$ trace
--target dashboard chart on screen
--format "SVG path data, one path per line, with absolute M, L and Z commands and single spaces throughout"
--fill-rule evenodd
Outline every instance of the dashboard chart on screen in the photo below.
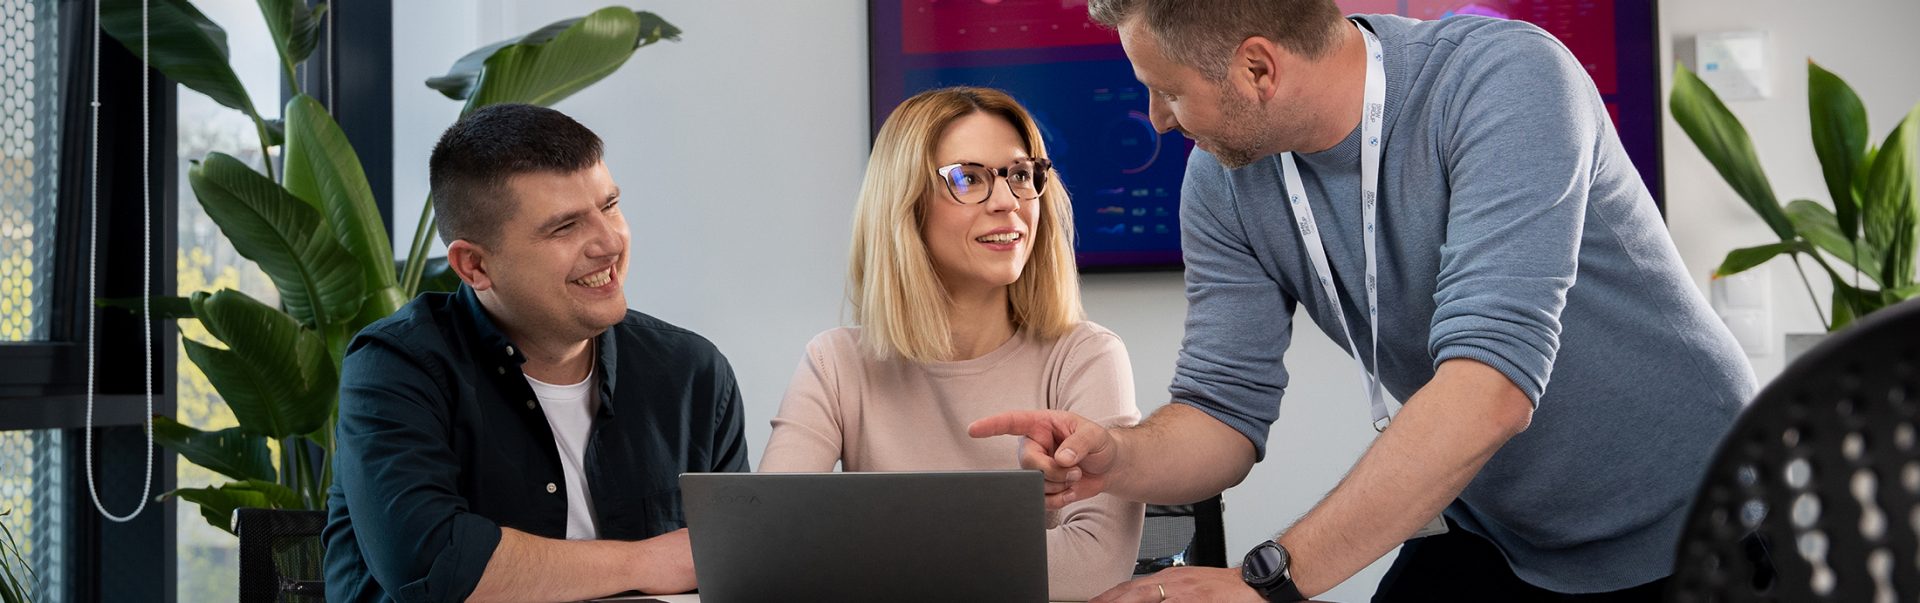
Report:
M 1136 81 L 1115 34 L 1088 19 L 1086 0 L 870 0 L 871 104 L 874 131 L 898 103 L 916 92 L 951 85 L 988 86 L 1007 90 L 1036 116 L 1057 171 L 1073 199 L 1078 261 L 1084 271 L 1178 269 L 1180 265 L 1178 211 L 1180 184 L 1192 143 L 1177 133 L 1157 133 L 1147 118 L 1148 91 Z M 1593 78 L 1627 150 L 1656 199 L 1660 196 L 1658 71 L 1654 0 L 1341 0 L 1338 4 L 1345 13 L 1385 13 L 1431 20 L 1469 14 L 1534 23 L 1564 42 Z

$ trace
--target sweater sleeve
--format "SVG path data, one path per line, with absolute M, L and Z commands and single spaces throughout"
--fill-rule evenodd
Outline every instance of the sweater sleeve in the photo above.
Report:
M 1239 213 L 1235 191 L 1226 169 L 1206 151 L 1196 149 L 1190 156 L 1180 200 L 1181 237 L 1188 307 L 1184 335 L 1169 391 L 1173 402 L 1186 404 L 1241 432 L 1255 448 L 1256 460 L 1264 459 L 1269 431 L 1279 415 L 1279 407 L 1290 377 L 1282 360 L 1291 343 L 1296 301 L 1265 269 L 1248 238 Z
M 1047 540 L 1051 598 L 1055 600 L 1086 600 L 1130 578 L 1137 559 L 1144 517 L 1144 505 L 1104 494 L 1068 505 L 1049 514 Z M 1054 391 L 1055 408 L 1074 412 L 1109 427 L 1132 425 L 1139 421 L 1129 357 L 1121 340 L 1111 332 L 1089 325 L 1076 332 Z
M 1435 365 L 1453 358 L 1473 359 L 1499 370 L 1536 403 L 1545 391 L 1560 342 L 1561 314 L 1576 277 L 1587 203 L 1595 166 L 1596 143 L 1607 118 L 1604 107 L 1578 61 L 1552 37 L 1533 27 L 1470 37 L 1460 51 L 1477 50 L 1481 59 L 1462 64 L 1459 87 L 1446 108 L 1457 126 L 1442 135 L 1451 192 L 1429 343 Z
M 841 402 L 833 371 L 830 332 L 817 336 L 808 344 L 805 356 L 800 363 L 783 397 L 779 411 L 772 421 L 772 433 L 761 461 L 760 472 L 821 472 L 832 471 L 841 458 L 843 441 L 838 406 Z

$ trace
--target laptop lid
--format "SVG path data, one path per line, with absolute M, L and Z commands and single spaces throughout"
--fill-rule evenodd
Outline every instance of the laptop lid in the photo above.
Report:
M 741 603 L 805 601 L 1043 602 L 1048 600 L 1042 477 L 1037 471 L 978 471 L 970 472 L 830 473 L 686 473 L 680 478 L 702 603 Z

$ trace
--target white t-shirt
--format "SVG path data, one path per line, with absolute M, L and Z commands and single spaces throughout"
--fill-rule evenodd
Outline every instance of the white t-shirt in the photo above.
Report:
M 527 380 L 539 401 L 555 440 L 562 466 L 567 498 L 567 519 L 566 540 L 592 540 L 597 538 L 595 514 L 584 476 L 584 457 L 592 424 L 597 408 L 593 375 L 591 367 L 587 378 L 578 383 L 567 385 L 548 384 L 528 376 Z

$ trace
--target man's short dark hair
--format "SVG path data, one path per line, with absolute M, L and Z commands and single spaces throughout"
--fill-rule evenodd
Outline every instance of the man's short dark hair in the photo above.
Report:
M 1230 54 L 1246 39 L 1258 36 L 1272 41 L 1282 47 L 1311 59 L 1317 59 L 1336 46 L 1344 19 L 1334 0 L 1089 0 L 1090 18 L 1109 28 L 1116 28 L 1138 15 L 1155 38 L 1165 55 L 1176 62 L 1195 68 L 1212 80 L 1219 81 L 1225 77 Z
M 570 173 L 590 168 L 602 159 L 602 140 L 583 125 L 556 110 L 524 104 L 502 104 L 484 107 L 451 126 L 438 141 L 430 157 L 430 187 L 437 218 L 438 233 L 446 244 L 462 238 L 484 244 L 493 241 L 505 217 L 513 214 L 506 182 L 513 176 L 528 173 Z

